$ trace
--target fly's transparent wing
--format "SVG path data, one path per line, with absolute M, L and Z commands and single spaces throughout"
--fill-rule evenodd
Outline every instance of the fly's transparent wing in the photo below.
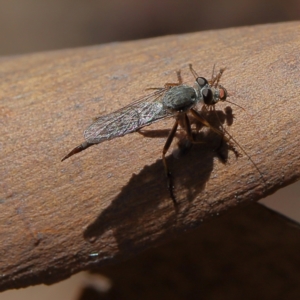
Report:
M 129 133 L 134 132 L 143 127 L 151 124 L 161 119 L 172 116 L 173 114 L 165 109 L 160 101 L 166 90 L 162 89 L 135 102 L 117 111 L 104 116 L 100 117 L 84 131 L 84 136 L 87 142 L 92 144 L 101 143 L 101 142 L 125 135 Z

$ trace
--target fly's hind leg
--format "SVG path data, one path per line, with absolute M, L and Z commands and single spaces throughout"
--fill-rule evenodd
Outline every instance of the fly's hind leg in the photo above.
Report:
M 199 77 L 195 70 L 193 68 L 191 63 L 190 62 L 189 67 L 190 71 L 196 80 L 198 77 Z
M 183 80 L 181 74 L 181 70 L 177 70 L 176 72 L 178 81 L 177 83 L 165 83 L 165 88 L 170 88 L 176 86 L 182 85 L 183 84 Z
M 162 156 L 163 163 L 165 172 L 167 179 L 167 183 L 168 189 L 170 193 L 171 198 L 175 206 L 177 205 L 177 202 L 174 193 L 173 189 L 174 189 L 173 183 L 172 176 L 168 168 L 166 158 L 165 156 L 173 140 L 178 127 L 178 120 L 176 120 L 174 124 L 172 129 L 169 134 L 163 149 Z
M 147 88 L 146 90 L 157 90 L 170 89 L 171 87 L 178 86 L 183 84 L 183 80 L 181 74 L 181 70 L 177 70 L 179 71 L 176 71 L 178 82 L 176 83 L 165 83 L 164 88 L 160 87 L 159 88 L 155 87 L 151 88 Z

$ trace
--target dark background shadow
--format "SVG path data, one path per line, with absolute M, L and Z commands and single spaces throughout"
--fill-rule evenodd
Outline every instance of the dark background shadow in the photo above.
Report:
M 293 0 L 279 1 L 259 0 L 246 0 L 242 1 L 232 0 L 214 0 L 209 2 L 202 0 L 176 1 L 170 0 L 161 1 L 157 0 L 148 1 L 130 0 L 113 0 L 109 1 L 103 0 L 44 0 L 39 2 L 32 0 L 25 1 L 20 0 L 0 1 L 0 51 L 0 55 L 5 55 L 39 51 L 44 50 L 57 49 L 128 40 L 212 29 L 295 20 L 300 19 L 300 2 Z

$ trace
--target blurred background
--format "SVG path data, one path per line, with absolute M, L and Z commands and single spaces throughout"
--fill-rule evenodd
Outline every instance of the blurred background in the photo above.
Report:
M 208 1 L 198 0 L 153 0 L 149 1 L 133 0 L 60 0 L 0 0 L 0 56 L 16 55 L 33 52 L 78 47 L 111 42 L 139 39 L 166 35 L 231 27 L 298 20 L 300 19 L 300 0 L 273 1 L 265 0 L 212 0 Z M 29 288 L 19 291 L 8 291 L 0 294 L 0 300 L 35 299 L 77 299 L 78 294 L 86 279 L 86 273 L 81 273 L 67 280 L 50 287 L 41 286 Z M 300 184 L 294 184 L 261 201 L 261 203 L 270 207 L 291 218 L 300 222 L 300 203 L 299 198 Z M 100 280 L 104 285 L 109 286 L 109 282 Z
M 300 18 L 300 2 L 296 0 L 275 0 L 271 1 L 267 0 L 213 0 L 209 1 L 197 0 L 153 0 L 149 1 L 129 0 L 47 0 L 40 1 L 32 0 L 0 0 L 0 55 L 7 55 L 66 48 L 111 42 L 138 39 L 165 35 L 239 26 L 296 20 Z

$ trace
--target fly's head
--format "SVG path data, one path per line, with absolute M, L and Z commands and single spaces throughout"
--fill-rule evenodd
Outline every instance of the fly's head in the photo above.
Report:
M 208 81 L 208 80 L 203 77 L 197 77 L 196 80 L 194 87 L 198 94 L 199 99 L 203 101 L 205 105 L 210 106 L 214 105 L 219 101 L 225 101 L 227 97 L 227 91 L 223 86 L 219 85 L 215 86 L 211 86 Z

